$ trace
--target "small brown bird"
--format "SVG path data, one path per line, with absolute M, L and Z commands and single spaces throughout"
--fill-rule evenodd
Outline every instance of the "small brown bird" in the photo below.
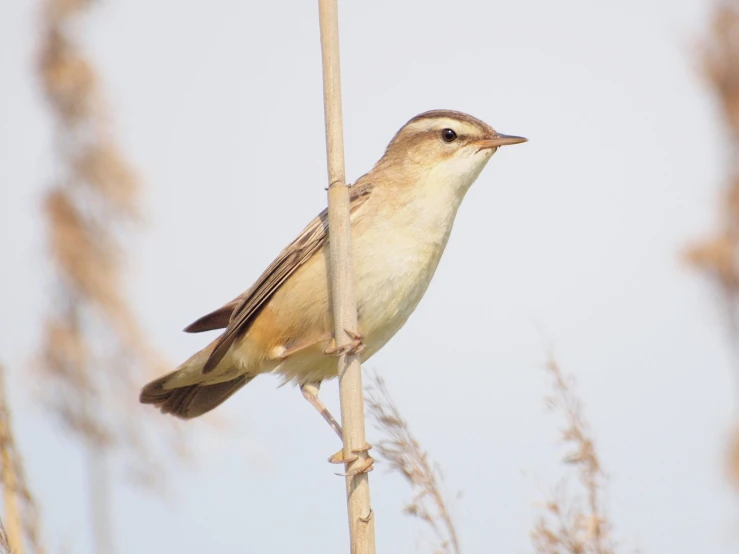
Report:
M 399 130 L 376 165 L 350 188 L 350 214 L 355 291 L 360 335 L 353 337 L 363 363 L 386 344 L 405 323 L 425 293 L 447 243 L 458 208 L 466 192 L 499 147 L 525 142 L 525 138 L 500 134 L 483 122 L 461 112 L 438 110 L 417 115 Z M 274 372 L 300 385 L 303 394 L 340 435 L 340 428 L 317 397 L 321 381 L 338 376 L 336 358 L 326 355 L 335 352 L 328 278 L 328 223 L 325 209 L 272 263 L 249 290 L 221 308 L 197 320 L 184 330 L 192 333 L 226 328 L 217 339 L 182 364 L 178 369 L 144 386 L 139 400 L 181 418 L 193 418 L 210 411 L 260 374 Z

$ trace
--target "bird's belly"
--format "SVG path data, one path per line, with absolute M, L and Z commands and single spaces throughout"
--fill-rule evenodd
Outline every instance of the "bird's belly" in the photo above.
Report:
M 389 341 L 405 323 L 420 301 L 429 284 L 440 257 L 434 250 L 416 249 L 412 255 L 405 252 L 402 244 L 389 246 L 384 252 L 375 254 L 370 265 L 363 263 L 370 252 L 363 249 L 361 243 L 356 245 L 353 251 L 355 255 L 355 295 L 357 306 L 359 329 L 363 335 L 364 348 L 361 354 L 362 362 L 366 361 Z M 324 355 L 323 350 L 329 343 L 322 343 L 313 348 L 307 349 L 287 358 L 274 369 L 287 381 L 303 382 L 318 382 L 337 376 L 336 357 Z
M 437 267 L 449 237 L 455 210 L 443 209 L 441 214 L 426 207 L 426 211 L 408 210 L 413 213 L 398 214 L 413 223 L 386 218 L 366 220 L 360 228 L 353 228 L 352 254 L 354 271 L 354 286 L 359 328 L 364 337 L 364 347 L 361 356 L 363 363 L 384 346 L 402 327 L 416 308 L 425 293 Z M 336 359 L 323 353 L 327 342 L 289 356 L 275 369 L 286 381 L 305 382 L 318 382 L 337 376 Z M 316 272 L 315 281 L 326 282 L 325 260 L 306 270 Z M 333 332 L 330 315 L 326 314 L 329 332 Z M 397 229 L 405 230 L 401 235 Z M 330 307 L 327 301 L 325 309 Z
M 415 237 L 405 237 L 390 241 L 375 241 L 368 245 L 357 244 L 355 251 L 358 258 L 355 262 L 355 294 L 357 301 L 358 320 L 364 339 L 366 349 L 362 357 L 367 359 L 384 346 L 402 327 L 416 308 L 427 289 L 439 262 L 446 240 L 437 242 L 427 241 L 420 241 Z

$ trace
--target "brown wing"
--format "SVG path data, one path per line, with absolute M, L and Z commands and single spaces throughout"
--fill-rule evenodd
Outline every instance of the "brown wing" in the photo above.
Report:
M 243 300 L 244 293 L 230 302 L 214 311 L 200 318 L 186 327 L 184 331 L 190 333 L 196 333 L 225 328 L 227 327 L 233 313 Z
M 301 233 L 288 247 L 284 249 L 247 292 L 236 300 L 241 301 L 233 310 L 225 332 L 221 336 L 203 368 L 204 374 L 213 370 L 221 360 L 236 339 L 247 331 L 255 316 L 285 281 L 318 250 L 323 247 L 328 235 L 328 217 L 327 210 L 323 210 Z M 350 187 L 350 208 L 352 215 L 368 198 L 374 186 L 369 183 Z M 222 322 L 224 312 L 233 302 L 194 323 L 189 328 L 195 326 L 204 319 L 211 318 L 211 322 Z M 205 327 L 209 323 L 205 323 L 199 327 Z

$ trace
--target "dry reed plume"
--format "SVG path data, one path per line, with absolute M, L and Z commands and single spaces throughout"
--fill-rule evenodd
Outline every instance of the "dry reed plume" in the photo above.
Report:
M 140 328 L 124 294 L 124 269 L 126 261 L 122 245 L 124 234 L 139 222 L 139 182 L 118 148 L 108 124 L 109 118 L 101 97 L 97 75 L 74 38 L 80 27 L 80 19 L 93 0 L 47 0 L 43 13 L 43 43 L 40 51 L 39 74 L 54 118 L 57 150 L 55 182 L 46 195 L 43 206 L 47 220 L 49 248 L 56 279 L 44 332 L 42 351 L 43 391 L 45 399 L 70 427 L 88 442 L 99 447 L 122 447 L 139 460 L 135 468 L 148 475 L 152 466 L 142 418 L 146 412 L 138 409 L 137 398 L 139 385 L 162 370 L 163 364 Z
M 701 67 L 714 95 L 724 129 L 724 141 L 726 149 L 726 175 L 719 216 L 719 229 L 714 236 L 690 247 L 685 255 L 693 265 L 704 272 L 714 283 L 722 298 L 734 353 L 739 364 L 739 140 L 739 0 L 724 0 L 717 3 L 713 14 L 710 33 L 704 46 Z M 735 484 L 739 487 L 739 424 L 730 440 L 728 468 Z
M 111 554 L 112 546 L 109 490 L 111 473 L 106 454 L 114 449 L 122 454 L 132 475 L 145 483 L 161 484 L 158 456 L 172 448 L 182 454 L 182 442 L 175 426 L 158 417 L 155 425 L 169 427 L 154 440 L 144 423 L 152 412 L 141 410 L 137 402 L 139 386 L 164 370 L 162 360 L 148 342 L 124 295 L 124 271 L 126 260 L 122 239 L 140 222 L 139 181 L 121 153 L 111 131 L 96 72 L 77 41 L 83 17 L 93 0 L 48 0 L 44 3 L 38 72 L 54 121 L 56 154 L 54 180 L 43 200 L 49 248 L 55 281 L 50 296 L 50 309 L 45 321 L 37 380 L 43 401 L 88 448 L 89 490 L 97 553 Z
M 12 552 L 8 540 L 7 534 L 0 520 L 0 554 L 16 554 Z
M 563 460 L 567 463 L 574 465 L 577 471 L 582 493 L 571 496 L 562 484 L 558 487 L 552 499 L 545 504 L 545 512 L 535 524 L 530 537 L 538 554 L 612 554 L 616 551 L 611 535 L 612 527 L 604 510 L 603 502 L 604 474 L 594 446 L 594 442 L 583 413 L 581 402 L 574 390 L 574 379 L 564 376 L 555 360 L 550 358 L 545 367 L 553 379 L 553 396 L 547 399 L 548 408 L 563 413 L 567 425 L 562 434 L 562 441 L 571 448 Z
M 424 521 L 435 535 L 437 543 L 433 550 L 434 554 L 461 554 L 455 526 L 444 496 L 441 491 L 441 476 L 437 467 L 431 463 L 427 454 L 421 447 L 411 432 L 407 423 L 401 416 L 382 378 L 375 373 L 368 373 L 367 400 L 368 414 L 374 425 L 385 437 L 374 445 L 380 457 L 387 461 L 391 470 L 398 471 L 408 482 L 413 492 L 413 499 L 404 507 L 404 513 Z
M 44 549 L 41 543 L 39 527 L 39 517 L 35 501 L 29 490 L 21 458 L 16 447 L 9 408 L 7 400 L 4 369 L 0 364 L 0 465 L 3 493 L 3 505 L 4 523 L 0 523 L 0 552 L 19 554 L 30 552 L 37 554 L 44 554 Z
M 605 513 L 602 498 L 605 478 L 582 409 L 581 403 L 574 391 L 573 380 L 564 376 L 554 360 L 550 360 L 546 366 L 553 379 L 553 396 L 547 400 L 548 407 L 562 412 L 567 423 L 561 439 L 573 449 L 564 457 L 566 462 L 576 467 L 583 493 L 572 496 L 561 484 L 557 489 L 554 498 L 546 503 L 545 512 L 535 524 L 530 536 L 537 554 L 614 554 L 616 550 L 611 535 L 611 525 Z M 438 539 L 433 554 L 461 554 L 455 526 L 442 490 L 440 472 L 430 461 L 427 453 L 421 448 L 391 397 L 383 380 L 376 374 L 369 374 L 367 393 L 368 414 L 384 438 L 375 444 L 380 457 L 388 462 L 390 469 L 399 472 L 410 485 L 414 496 L 403 512 L 424 521 Z
M 739 313 L 739 266 L 736 261 L 739 250 L 739 0 L 719 2 L 714 11 L 711 34 L 703 49 L 702 68 L 706 79 L 712 88 L 723 123 L 727 157 L 726 179 L 719 217 L 719 229 L 715 236 L 691 246 L 686 254 L 690 262 L 703 271 L 714 281 L 724 296 L 731 328 L 737 338 L 736 317 Z

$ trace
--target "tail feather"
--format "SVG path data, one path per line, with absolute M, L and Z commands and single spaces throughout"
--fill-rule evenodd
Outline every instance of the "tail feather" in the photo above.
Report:
M 140 396 L 140 402 L 147 404 L 153 404 L 166 414 L 168 413 L 180 418 L 189 419 L 199 416 L 213 409 L 222 403 L 242 387 L 251 381 L 255 376 L 242 375 L 232 380 L 213 384 L 193 384 L 175 388 L 166 389 L 164 386 L 176 372 L 173 372 L 146 385 L 142 390 Z

